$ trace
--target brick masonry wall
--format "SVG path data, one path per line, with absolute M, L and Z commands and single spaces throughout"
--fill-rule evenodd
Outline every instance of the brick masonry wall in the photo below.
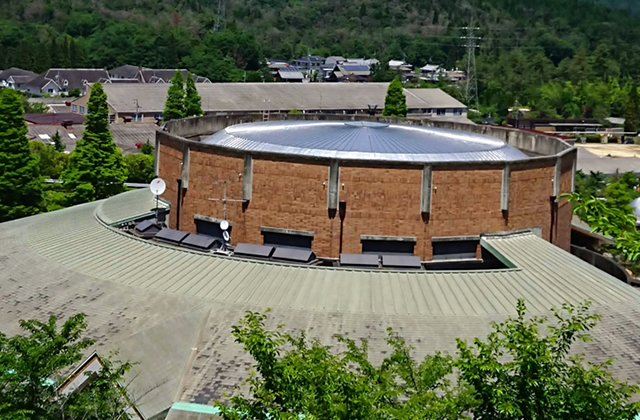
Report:
M 549 241 L 551 230 L 551 204 L 553 165 L 526 164 L 512 167 L 509 212 L 504 215 L 500 208 L 501 170 L 494 167 L 433 167 L 432 213 L 427 221 L 420 215 L 421 168 L 341 167 L 339 197 L 346 205 L 342 246 L 344 253 L 361 253 L 360 235 L 412 236 L 417 238 L 415 253 L 425 260 L 432 259 L 431 237 L 470 235 L 535 227 L 541 227 L 543 237 Z M 254 158 L 252 201 L 246 206 L 238 202 L 228 202 L 226 218 L 232 222 L 232 242 L 262 243 L 261 226 L 314 231 L 313 251 L 320 256 L 338 257 L 340 248 L 340 220 L 338 215 L 330 219 L 327 203 L 328 164 L 318 164 L 286 162 Z M 223 219 L 223 204 L 208 198 L 222 198 L 224 185 L 217 180 L 227 180 L 227 198 L 239 200 L 242 196 L 242 182 L 243 158 L 215 154 L 207 150 L 191 149 L 189 185 L 182 202 L 180 229 L 195 233 L 194 215 L 198 214 Z M 160 150 L 160 176 L 169 180 L 179 178 L 182 153 L 181 145 L 163 141 Z M 571 208 L 561 201 L 554 229 L 554 243 L 565 249 L 569 248 Z M 571 179 L 571 160 L 563 164 L 562 191 L 569 192 Z M 165 198 L 174 203 L 177 192 L 175 182 L 169 182 Z M 171 227 L 175 227 L 175 206 L 172 206 Z

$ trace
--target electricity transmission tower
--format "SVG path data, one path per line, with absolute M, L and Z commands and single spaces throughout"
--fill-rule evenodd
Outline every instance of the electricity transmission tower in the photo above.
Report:
M 216 17 L 214 25 L 214 32 L 219 32 L 224 30 L 226 18 L 226 0 L 218 0 L 217 10 Z
M 475 50 L 479 47 L 478 42 L 481 38 L 475 35 L 475 32 L 481 28 L 469 26 L 461 28 L 467 31 L 466 36 L 460 37 L 466 41 L 467 57 L 466 77 L 467 77 L 465 89 L 465 98 L 469 106 L 474 105 L 478 110 L 478 87 L 476 69 L 476 63 Z

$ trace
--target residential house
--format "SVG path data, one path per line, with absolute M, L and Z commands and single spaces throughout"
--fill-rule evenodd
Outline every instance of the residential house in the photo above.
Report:
M 389 83 L 219 83 L 199 84 L 197 88 L 202 100 L 203 111 L 208 115 L 240 115 L 248 113 L 262 113 L 266 106 L 270 113 L 287 113 L 294 109 L 307 113 L 350 114 L 370 114 L 369 105 L 378 104 L 377 113 L 381 113 Z M 142 122 L 151 124 L 161 118 L 168 90 L 168 84 L 116 84 L 104 84 L 104 90 L 108 97 L 109 116 L 112 126 L 135 126 Z M 409 116 L 416 118 L 436 118 L 469 123 L 466 106 L 440 89 L 404 89 L 407 100 Z M 87 95 L 71 103 L 80 113 L 86 113 Z M 121 124 L 130 121 L 135 124 Z
M 267 65 L 274 80 L 278 77 L 278 73 L 281 68 L 285 68 L 290 66 L 290 63 L 284 60 L 274 59 L 271 59 L 267 60 Z
M 309 73 L 315 71 L 320 71 L 322 67 L 325 63 L 324 57 L 317 56 L 313 56 L 309 55 L 311 56 L 302 57 L 294 61 L 294 66 L 298 67 L 301 71 Z
M 84 123 L 85 117 L 77 113 L 70 112 L 72 113 L 41 113 L 25 114 L 24 118 L 28 125 L 59 125 L 63 126 L 80 125 Z
M 448 80 L 449 80 L 454 83 L 458 83 L 463 81 L 466 80 L 466 72 L 458 70 L 450 70 L 446 72 L 447 74 Z
M 442 79 L 446 77 L 447 74 L 445 69 L 444 69 L 438 65 L 428 64 L 420 68 L 421 73 L 420 79 L 429 82 L 437 82 Z
M 69 113 L 72 111 L 70 103 L 74 98 L 62 97 L 50 97 L 46 98 L 42 97 L 32 97 L 27 99 L 28 102 L 32 104 L 37 103 L 45 104 L 48 108 L 47 112 L 56 113 Z
M 358 58 L 349 58 L 345 60 L 344 60 L 343 64 L 356 65 L 362 65 L 372 67 L 370 66 L 378 65 L 380 62 L 376 59 L 370 58 L 372 59 Z
M 169 83 L 178 69 L 156 69 L 146 68 L 129 65 L 125 65 L 109 70 L 110 83 Z M 197 83 L 210 83 L 209 79 L 192 73 L 192 76 Z M 183 69 L 179 69 L 184 79 L 186 79 L 189 73 L 189 70 Z
M 36 73 L 18 68 L 14 67 L 0 72 L 0 87 L 5 88 L 9 88 L 19 90 L 23 90 L 26 84 L 33 79 L 38 76 Z
M 330 67 L 332 70 L 335 66 L 335 65 L 344 63 L 347 59 L 341 56 L 330 56 L 325 59 L 325 66 Z
M 285 82 L 302 83 L 305 79 L 305 77 L 298 67 L 292 66 L 283 67 L 279 68 L 276 74 L 275 80 L 279 82 Z
M 362 64 L 349 64 L 345 63 L 337 66 L 330 72 L 326 78 L 327 81 L 332 82 L 367 82 L 371 74 L 371 71 L 369 66 Z
M 411 73 L 413 70 L 413 66 L 401 60 L 391 60 L 388 62 L 388 66 L 390 70 L 397 71 L 403 73 Z
M 139 81 L 138 76 L 139 72 L 141 69 L 140 67 L 131 65 L 124 65 L 119 67 L 108 70 L 109 76 L 112 82 L 119 80 L 126 80 L 134 83 Z
M 72 89 L 76 89 L 80 90 L 81 94 L 85 94 L 87 85 L 95 82 L 108 83 L 110 79 L 107 70 L 103 69 L 70 69 L 54 68 L 38 76 L 26 84 L 26 92 L 36 96 L 55 96 L 67 93 Z

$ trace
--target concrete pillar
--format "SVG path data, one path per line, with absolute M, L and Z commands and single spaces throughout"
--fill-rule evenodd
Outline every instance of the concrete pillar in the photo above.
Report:
M 560 187 L 561 181 L 561 173 L 562 159 L 563 158 L 559 157 L 556 159 L 555 166 L 553 184 L 553 195 L 554 197 L 558 197 L 561 193 Z
M 181 176 L 182 184 L 182 188 L 187 190 L 189 181 L 190 149 L 186 142 L 183 146 L 182 172 L 182 178 Z
M 421 199 L 421 204 L 420 208 L 422 214 L 431 214 L 432 190 L 432 165 L 424 165 L 422 172 Z
M 245 155 L 244 159 L 243 178 L 242 195 L 242 199 L 246 201 L 251 201 L 252 197 L 252 189 L 253 167 L 253 160 L 251 155 Z
M 339 166 L 339 162 L 334 160 L 330 162 L 329 171 L 328 193 L 327 202 L 327 206 L 329 210 L 338 210 L 339 196 L 339 185 L 340 181 Z
M 510 180 L 511 168 L 509 164 L 506 164 L 502 170 L 501 196 L 501 211 L 509 211 L 510 186 Z
M 155 149 L 154 153 L 155 157 L 154 162 L 154 173 L 157 178 L 159 175 L 160 152 L 160 141 L 158 136 L 156 133 L 155 140 Z
M 571 184 L 571 193 L 575 192 L 575 188 L 577 165 L 577 153 L 573 153 L 572 156 L 572 163 Z

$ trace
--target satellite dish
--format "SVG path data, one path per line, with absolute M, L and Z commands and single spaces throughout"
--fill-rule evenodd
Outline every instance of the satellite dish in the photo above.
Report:
M 223 231 L 223 235 L 222 233 L 223 239 L 226 241 L 224 242 L 229 242 L 230 240 L 230 235 L 228 231 Z
M 220 222 L 220 226 L 221 230 L 226 231 L 229 227 L 229 222 L 227 220 L 223 220 Z
M 157 196 L 162 194 L 164 193 L 166 189 L 166 185 L 164 180 L 160 178 L 156 178 L 151 181 L 150 185 L 150 189 L 153 194 Z

